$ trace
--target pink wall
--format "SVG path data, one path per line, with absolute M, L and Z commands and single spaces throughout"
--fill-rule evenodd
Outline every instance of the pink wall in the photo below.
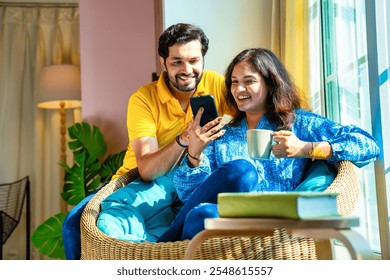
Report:
M 107 154 L 118 152 L 126 148 L 128 143 L 126 123 L 127 105 L 129 97 L 139 87 L 151 81 L 152 72 L 156 71 L 155 55 L 156 51 L 154 13 L 154 0 L 131 1 L 125 0 L 79 0 L 80 18 L 80 41 L 81 63 L 82 95 L 82 120 L 98 126 L 102 132 L 106 140 L 108 148 Z

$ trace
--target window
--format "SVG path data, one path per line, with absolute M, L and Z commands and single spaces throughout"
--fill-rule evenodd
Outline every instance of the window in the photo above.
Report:
M 368 131 L 380 142 L 380 146 L 389 141 L 390 134 L 383 126 L 390 121 L 389 104 L 389 45 L 390 23 L 388 19 L 390 4 L 384 0 L 371 1 L 357 0 L 312 0 L 310 4 L 309 12 L 310 18 L 310 61 L 318 61 L 318 66 L 310 70 L 311 76 L 321 77 L 322 83 L 311 86 L 311 97 L 314 111 L 322 114 L 335 121 L 345 124 L 354 124 Z M 358 170 L 361 184 L 361 199 L 357 208 L 355 214 L 360 217 L 361 225 L 358 230 L 369 242 L 374 252 L 382 253 L 382 257 L 389 257 L 389 219 L 387 198 L 390 194 L 389 171 L 390 150 L 381 147 L 383 158 Z

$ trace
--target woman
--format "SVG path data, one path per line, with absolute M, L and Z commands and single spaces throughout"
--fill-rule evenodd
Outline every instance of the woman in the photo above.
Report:
M 159 241 L 169 241 L 189 239 L 204 228 L 204 218 L 218 217 L 216 202 L 218 193 L 223 192 L 247 192 L 294 191 L 302 180 L 306 168 L 312 160 L 325 160 L 330 163 L 348 160 L 361 167 L 375 160 L 380 152 L 375 139 L 367 132 L 353 125 L 343 126 L 328 119 L 300 108 L 300 100 L 296 89 L 284 66 L 271 51 L 259 48 L 246 49 L 236 56 L 228 67 L 225 75 L 227 91 L 226 99 L 229 105 L 235 109 L 236 113 L 232 121 L 221 130 L 223 124 L 220 117 L 202 127 L 199 126 L 200 112 L 196 115 L 189 129 L 189 140 L 188 153 L 175 173 L 173 180 L 179 197 L 184 204 L 171 226 L 159 239 Z M 256 160 L 249 157 L 247 149 L 246 130 L 255 128 L 273 130 L 275 143 L 272 147 L 272 153 L 269 160 Z

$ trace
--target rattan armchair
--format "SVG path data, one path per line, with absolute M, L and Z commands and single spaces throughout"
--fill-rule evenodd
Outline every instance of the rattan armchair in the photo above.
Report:
M 116 190 L 126 185 L 139 176 L 138 171 L 135 169 L 112 181 L 101 189 L 88 203 L 83 212 L 80 223 L 81 231 L 81 259 L 130 260 L 176 260 L 183 259 L 189 240 L 172 242 L 150 243 L 142 243 L 122 241 L 106 235 L 97 228 L 96 223 L 99 214 L 101 201 Z M 317 259 L 316 244 L 315 240 L 311 238 L 302 238 L 289 235 L 285 229 L 275 229 L 272 236 L 262 237 L 231 237 L 211 238 L 202 243 L 195 255 L 194 259 L 213 259 L 217 260 L 226 259 L 241 259 L 245 260 L 258 259 L 285 259 L 310 260 Z M 339 193 L 338 198 L 338 205 L 340 214 L 347 216 L 351 214 L 358 200 L 360 187 L 355 167 L 351 162 L 343 161 L 336 165 L 338 172 L 336 178 L 326 191 Z

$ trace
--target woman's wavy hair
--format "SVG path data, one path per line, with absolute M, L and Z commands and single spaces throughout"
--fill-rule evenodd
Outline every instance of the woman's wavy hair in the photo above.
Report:
M 198 40 L 201 44 L 201 51 L 204 58 L 208 50 L 209 40 L 202 29 L 194 25 L 190 24 L 183 23 L 179 23 L 173 25 L 169 27 L 163 32 L 159 38 L 158 45 L 158 53 L 165 61 L 169 54 L 169 48 L 176 44 L 184 44 L 190 42 L 194 40 Z
M 236 113 L 230 125 L 237 125 L 241 120 L 245 118 L 245 112 L 239 111 L 237 105 L 231 92 L 231 88 L 232 82 L 231 78 L 234 67 L 242 61 L 246 61 L 254 71 L 260 74 L 268 88 L 266 103 L 266 114 L 270 121 L 276 124 L 278 130 L 284 129 L 289 130 L 295 120 L 295 109 L 300 108 L 301 104 L 297 89 L 285 67 L 275 55 L 269 50 L 262 48 L 251 48 L 243 51 L 234 58 L 228 67 L 225 74 L 226 96 L 227 104 L 233 108 Z

